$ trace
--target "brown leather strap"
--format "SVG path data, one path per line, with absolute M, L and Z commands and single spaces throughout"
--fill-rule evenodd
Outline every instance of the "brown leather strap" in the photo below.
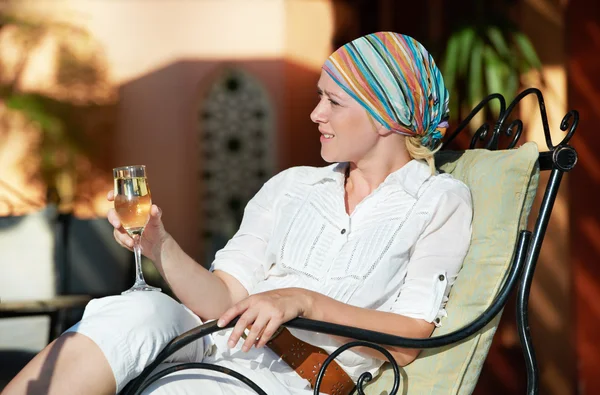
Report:
M 295 370 L 298 375 L 308 380 L 313 388 L 322 365 L 329 355 L 323 350 L 294 337 L 287 329 L 283 328 L 278 335 L 274 336 L 267 344 L 282 360 Z M 355 385 L 346 372 L 334 360 L 329 365 L 323 377 L 320 389 L 321 393 L 336 395 L 349 395 Z

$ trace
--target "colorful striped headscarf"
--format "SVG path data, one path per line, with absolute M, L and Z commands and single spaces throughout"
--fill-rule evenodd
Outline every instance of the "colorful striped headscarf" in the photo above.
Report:
M 421 135 L 421 144 L 433 150 L 441 140 L 448 126 L 448 92 L 444 85 L 443 78 L 432 57 L 420 43 L 411 37 L 390 32 L 378 32 L 361 37 L 341 47 L 328 58 L 323 68 L 342 88 L 356 100 L 379 122 L 390 130 L 408 136 Z

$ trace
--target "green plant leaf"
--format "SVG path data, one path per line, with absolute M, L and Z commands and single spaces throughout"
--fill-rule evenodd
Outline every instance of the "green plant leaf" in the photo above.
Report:
M 450 114 L 456 114 L 457 110 L 458 98 L 459 100 L 457 85 L 458 77 L 456 73 L 458 58 L 458 50 L 459 40 L 457 35 L 453 35 L 449 38 L 444 58 L 442 64 L 442 72 L 445 84 L 450 96 L 449 107 Z
M 496 71 L 499 77 L 500 84 L 498 88 L 497 87 L 497 92 L 501 94 L 505 99 L 510 101 L 515 96 L 515 92 L 511 90 L 507 83 L 508 79 L 510 78 L 511 74 L 515 74 L 511 66 L 505 62 L 501 62 L 497 65 L 497 69 Z
M 505 96 L 509 101 L 513 99 L 516 95 L 520 85 L 520 75 L 518 71 L 514 70 L 509 70 L 504 86 Z
M 534 68 L 541 71 L 542 66 L 541 62 L 533 45 L 527 36 L 523 32 L 515 31 L 512 36 L 515 43 L 518 49 L 525 60 L 529 68 Z
M 457 69 L 457 74 L 462 77 L 466 75 L 468 71 L 467 69 L 469 62 L 469 55 L 474 41 L 476 37 L 476 32 L 475 28 L 471 27 L 467 27 L 458 32 L 458 38 Z
M 59 139 L 62 133 L 62 125 L 59 117 L 53 115 L 46 110 L 44 101 L 39 96 L 30 94 L 15 94 L 5 98 L 5 102 L 8 108 L 20 112 L 31 122 L 37 123 L 42 130 L 51 138 Z
M 445 85 L 449 92 L 453 90 L 456 82 L 457 76 L 456 74 L 458 58 L 458 52 L 459 38 L 457 35 L 453 35 L 449 38 L 443 62 L 442 63 L 442 69 Z
M 473 46 L 470 58 L 469 77 L 468 83 L 469 83 L 468 91 L 469 91 L 468 97 L 470 106 L 476 105 L 482 98 L 484 90 L 482 72 L 483 74 L 483 49 L 484 45 L 482 40 L 476 40 L 473 45 Z
M 487 31 L 487 36 L 490 42 L 494 48 L 499 57 L 499 61 L 506 65 L 510 69 L 515 68 L 519 57 L 515 55 L 505 38 L 505 34 L 500 27 L 496 26 L 490 26 Z
M 503 61 L 491 46 L 486 45 L 483 50 L 483 56 L 485 61 L 484 70 L 487 89 L 486 94 L 500 93 L 502 89 L 502 77 L 503 69 L 502 71 Z M 495 117 L 499 116 L 500 108 L 500 103 L 495 100 L 490 103 L 490 107 Z
M 460 94 L 461 88 L 459 84 L 468 74 L 468 67 L 470 63 L 470 53 L 472 45 L 476 38 L 476 28 L 468 26 L 452 34 L 449 38 L 445 54 L 443 65 L 444 80 L 450 95 L 449 109 L 451 114 L 458 114 L 462 95 Z
M 490 26 L 487 30 L 487 36 L 497 52 L 500 56 L 506 59 L 510 58 L 510 50 L 508 45 L 501 30 L 496 26 Z
M 472 108 L 478 104 L 483 98 L 484 87 L 483 74 L 483 48 L 484 42 L 480 39 L 476 39 L 473 44 L 470 59 L 470 63 L 468 79 L 468 95 L 467 97 L 468 105 Z M 478 128 L 483 122 L 483 114 L 481 111 L 473 120 Z

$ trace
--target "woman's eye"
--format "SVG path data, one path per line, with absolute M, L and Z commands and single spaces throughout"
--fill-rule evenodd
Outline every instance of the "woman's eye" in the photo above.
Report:
M 328 97 L 327 96 L 327 100 L 334 106 L 339 106 L 341 105 L 337 102 Z M 322 100 L 324 96 L 324 93 L 321 91 L 317 91 L 317 95 L 320 101 L 321 100 Z

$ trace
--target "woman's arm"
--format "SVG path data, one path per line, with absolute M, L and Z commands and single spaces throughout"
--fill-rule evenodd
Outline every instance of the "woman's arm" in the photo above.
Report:
M 281 182 L 286 172 L 282 172 L 269 180 L 247 204 L 239 230 L 217 254 L 210 270 L 206 269 L 187 255 L 170 235 L 165 231 L 161 218 L 162 212 L 156 205 L 152 206 L 150 219 L 144 231 L 142 245 L 143 253 L 152 260 L 162 276 L 167 282 L 177 297 L 189 308 L 203 320 L 216 319 L 232 306 L 247 297 L 254 286 L 266 276 L 266 250 L 273 223 L 272 209 L 277 191 L 282 188 Z M 108 219 L 115 228 L 114 235 L 119 243 L 129 248 L 133 246 L 133 241 L 123 229 L 113 208 L 108 215 Z M 112 201 L 114 197 L 112 191 L 108 193 L 108 200 Z
M 296 291 L 307 299 L 307 307 L 304 316 L 306 318 L 375 331 L 408 338 L 428 338 L 435 328 L 434 324 L 421 319 L 413 318 L 394 313 L 356 307 L 349 305 L 315 292 L 300 289 Z M 412 362 L 418 356 L 420 349 L 408 349 L 391 346 L 385 346 L 400 366 L 404 366 Z M 366 347 L 358 347 L 354 350 L 378 359 L 386 360 L 385 356 L 373 349 Z M 354 339 L 337 337 L 340 341 L 340 346 Z
M 299 288 L 286 288 L 266 292 L 253 295 L 236 304 L 219 319 L 218 325 L 223 326 L 239 315 L 241 316 L 230 336 L 229 344 L 231 348 L 237 343 L 243 332 L 247 327 L 251 328 L 242 348 L 243 352 L 249 350 L 255 343 L 257 348 L 263 347 L 273 335 L 281 324 L 299 316 L 306 318 L 386 333 L 394 335 L 412 338 L 428 338 L 431 334 L 435 325 L 425 321 L 396 314 L 352 306 L 335 300 L 319 293 Z M 385 348 L 390 351 L 399 365 L 403 366 L 413 361 L 420 351 L 389 346 Z M 357 350 L 375 358 L 385 360 L 382 354 L 372 349 L 360 346 Z M 346 338 L 336 337 L 341 345 L 353 340 Z
M 173 238 L 169 236 L 165 241 L 159 255 L 155 260 L 154 264 L 180 301 L 189 308 L 204 321 L 217 318 L 230 307 L 248 296 L 248 292 L 240 282 L 232 276 L 222 271 L 210 272 L 183 251 Z
M 441 194 L 437 203 L 430 221 L 415 244 L 407 269 L 407 274 L 402 285 L 388 311 L 373 310 L 355 307 L 314 292 L 308 293 L 306 317 L 318 320 L 376 331 L 409 338 L 427 338 L 431 336 L 435 326 L 432 322 L 439 316 L 454 280 L 457 276 L 470 244 L 471 234 L 472 208 L 470 193 L 464 185 L 454 183 L 450 189 Z M 405 365 L 413 361 L 421 350 L 391 347 L 386 347 L 392 354 L 399 365 Z M 378 359 L 384 358 L 379 352 L 369 348 L 357 349 Z M 343 339 L 345 343 L 350 339 Z
M 203 320 L 215 319 L 234 304 L 247 297 L 248 293 L 242 284 L 232 276 L 220 271 L 210 272 L 186 254 L 165 229 L 161 220 L 162 211 L 154 204 L 151 209 L 150 219 L 146 227 L 142 241 L 143 253 L 152 260 L 155 266 L 178 298 Z M 108 219 L 114 228 L 114 236 L 118 243 L 127 248 L 132 249 L 133 241 L 123 228 L 114 209 L 111 209 L 108 214 Z M 114 201 L 114 195 L 111 190 L 106 197 L 110 201 Z

